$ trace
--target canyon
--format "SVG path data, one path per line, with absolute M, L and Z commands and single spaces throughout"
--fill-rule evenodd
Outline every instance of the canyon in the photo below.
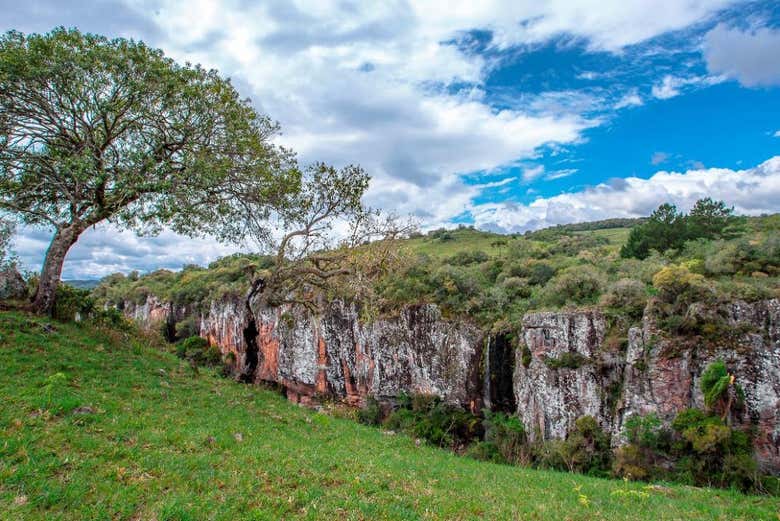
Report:
M 363 320 L 357 305 L 334 301 L 317 313 L 292 305 L 270 308 L 236 297 L 212 302 L 198 312 L 150 297 L 143 304 L 124 303 L 123 313 L 146 327 L 172 326 L 186 316 L 196 317 L 201 336 L 219 348 L 237 378 L 256 383 L 265 382 L 279 386 L 291 401 L 308 405 L 327 398 L 360 407 L 370 397 L 389 405 L 401 394 L 426 393 L 478 413 L 483 407 L 520 416 L 532 439 L 564 438 L 580 416 L 592 415 L 618 446 L 624 442 L 622 427 L 631 415 L 655 413 L 667 426 L 677 413 L 689 407 L 705 407 L 698 380 L 706 366 L 716 360 L 723 360 L 744 391 L 744 405 L 731 419 L 734 425 L 753 432 L 755 454 L 762 471 L 780 474 L 780 302 L 777 298 L 750 303 L 739 301 L 722 304 L 715 310 L 691 309 L 689 313 L 715 313 L 729 333 L 722 342 L 700 344 L 693 339 L 664 333 L 650 305 L 637 325 L 617 332 L 606 315 L 596 308 L 526 313 L 519 331 L 490 335 L 464 317 L 446 317 L 434 303 L 405 306 L 393 315 Z

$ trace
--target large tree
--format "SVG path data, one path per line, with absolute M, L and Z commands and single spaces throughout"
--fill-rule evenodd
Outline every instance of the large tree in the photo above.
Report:
M 44 261 L 34 305 L 41 312 L 51 312 L 66 253 L 86 229 L 104 221 L 143 233 L 154 233 L 165 225 L 182 234 L 215 233 L 223 239 L 241 239 L 251 227 L 255 236 L 265 226 L 269 205 L 279 207 L 300 187 L 300 176 L 291 153 L 269 143 L 278 126 L 267 117 L 257 113 L 247 99 L 241 99 L 232 85 L 215 71 L 178 63 L 140 42 L 98 36 L 60 28 L 44 35 L 9 32 L 0 38 L 0 208 L 27 224 L 47 226 L 55 231 Z

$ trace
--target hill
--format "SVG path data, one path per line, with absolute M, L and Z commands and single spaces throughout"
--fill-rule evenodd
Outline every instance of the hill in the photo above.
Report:
M 338 408 L 317 412 L 292 405 L 270 390 L 238 384 L 202 368 L 198 376 L 152 339 L 87 324 L 63 324 L 19 313 L 0 312 L 0 428 L 0 520 L 155 519 L 159 521 L 209 519 L 570 519 L 700 519 L 747 520 L 776 519 L 777 498 L 746 496 L 730 491 L 631 483 L 473 461 L 337 417 Z

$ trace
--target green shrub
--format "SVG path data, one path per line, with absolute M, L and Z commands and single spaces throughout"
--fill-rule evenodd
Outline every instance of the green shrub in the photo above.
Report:
M 604 306 L 617 309 L 634 318 L 641 317 L 643 313 L 647 300 L 647 293 L 645 284 L 635 279 L 623 278 L 611 284 L 606 292 L 603 296 L 601 302 Z
M 482 441 L 477 441 L 469 446 L 464 454 L 466 456 L 477 460 L 498 463 L 507 463 L 496 444 L 492 442 Z
M 530 452 L 527 444 L 525 428 L 521 420 L 516 416 L 498 412 L 494 413 L 488 410 L 483 410 L 484 418 L 482 422 L 485 434 L 485 441 L 494 444 L 503 459 L 511 464 L 530 464 Z
M 217 346 L 211 346 L 207 339 L 197 336 L 193 336 L 183 340 L 176 344 L 176 352 L 177 356 L 183 359 L 187 359 L 198 365 L 213 367 L 220 365 L 222 361 L 221 352 Z
M 443 403 L 439 397 L 423 394 L 415 394 L 408 398 L 404 397 L 399 401 L 399 408 L 390 415 L 385 423 L 386 427 L 395 430 L 402 431 L 440 447 L 462 447 L 481 437 L 483 433 L 480 419 L 459 407 Z
M 357 419 L 359 423 L 375 426 L 380 424 L 382 419 L 382 411 L 379 403 L 374 396 L 369 396 L 366 400 L 364 406 L 359 409 L 357 413 Z
M 91 297 L 89 290 L 79 289 L 62 283 L 57 286 L 56 290 L 55 305 L 53 313 L 54 317 L 63 321 L 73 321 L 78 313 L 82 319 L 87 318 L 94 309 L 95 303 Z
M 549 304 L 557 306 L 568 304 L 583 304 L 594 303 L 606 284 L 606 277 L 594 267 L 586 265 L 568 267 L 556 275 L 544 286 L 544 301 Z
M 563 368 L 570 369 L 576 369 L 582 366 L 588 362 L 588 358 L 581 354 L 576 352 L 565 352 L 557 357 L 545 357 L 544 360 L 545 365 L 552 369 L 559 369 Z
M 596 419 L 592 416 L 584 416 L 576 420 L 575 427 L 569 434 L 563 446 L 563 458 L 567 466 L 571 470 L 591 475 L 602 476 L 608 475 L 611 464 L 612 455 L 609 436 L 602 430 Z

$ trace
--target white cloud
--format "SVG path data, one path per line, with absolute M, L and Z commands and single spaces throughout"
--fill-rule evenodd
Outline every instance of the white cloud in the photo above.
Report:
M 538 198 L 530 204 L 496 203 L 476 205 L 470 210 L 478 227 L 509 232 L 517 232 L 565 223 L 582 222 L 615 217 L 636 217 L 649 215 L 657 206 L 665 202 L 671 202 L 684 210 L 689 210 L 696 200 L 705 197 L 723 200 L 734 207 L 738 214 L 754 215 L 777 212 L 780 199 L 780 156 L 775 156 L 754 168 L 743 170 L 720 169 L 715 168 L 674 172 L 660 171 L 648 179 L 633 177 L 618 179 L 578 192 L 562 194 L 546 198 Z
M 653 165 L 657 165 L 662 163 L 668 160 L 670 156 L 667 152 L 654 152 L 651 158 L 651 164 Z
M 780 138 L 780 130 L 774 132 L 773 136 L 776 137 Z
M 704 41 L 704 55 L 708 69 L 712 73 L 723 75 L 736 80 L 747 87 L 780 85 L 780 30 L 761 27 L 743 30 L 719 24 L 706 34 Z
M 653 85 L 651 92 L 654 97 L 660 99 L 668 99 L 676 96 L 680 94 L 679 87 L 680 83 L 679 79 L 669 75 L 665 75 L 660 84 Z
M 242 94 L 251 96 L 256 106 L 280 122 L 284 133 L 279 140 L 297 151 L 303 161 L 322 160 L 337 164 L 360 163 L 373 177 L 366 201 L 373 206 L 420 216 L 426 223 L 441 224 L 468 210 L 483 187 L 463 183 L 461 175 L 478 171 L 493 171 L 537 158 L 544 147 L 556 148 L 580 142 L 584 130 L 602 123 L 593 114 L 596 101 L 575 91 L 536 93 L 530 103 L 498 111 L 486 102 L 483 81 L 497 63 L 469 50 L 465 30 L 482 29 L 493 31 L 493 48 L 543 42 L 562 35 L 584 40 L 590 48 L 618 53 L 626 46 L 708 19 L 732 0 L 555 0 L 548 2 L 453 1 L 385 2 L 204 0 L 185 2 L 170 0 L 111 0 L 111 7 L 79 11 L 75 19 L 71 13 L 75 5 L 43 1 L 6 8 L 13 14 L 16 29 L 49 31 L 52 20 L 94 31 L 143 38 L 177 60 L 199 63 L 232 77 Z M 213 245 L 169 236 L 157 240 L 147 258 L 128 256 L 115 262 L 108 257 L 74 264 L 75 257 L 66 263 L 66 273 L 103 274 L 106 266 L 148 267 L 159 254 L 161 264 L 176 261 L 167 255 L 179 248 L 183 255 L 206 259 Z M 111 232 L 97 230 L 88 243 L 99 250 L 103 238 L 112 247 Z M 638 93 L 630 93 L 617 104 L 619 108 L 642 104 Z M 46 246 L 38 240 L 25 247 L 40 258 Z M 111 15 L 120 12 L 133 23 L 125 27 Z M 146 240 L 127 239 L 126 245 L 143 249 Z M 545 175 L 530 169 L 522 175 L 525 181 Z
M 578 169 L 571 168 L 569 169 L 565 169 L 554 171 L 549 173 L 545 176 L 545 180 L 555 180 L 565 178 L 573 175 L 578 172 Z
M 633 89 L 626 94 L 614 105 L 614 109 L 619 109 L 628 107 L 639 106 L 643 105 L 643 100 L 639 94 L 637 89 Z
M 523 177 L 522 175 L 524 181 L 529 182 L 534 180 L 540 177 L 544 174 L 545 169 L 543 165 L 538 165 L 530 167 L 524 168 L 523 173 Z
M 658 99 L 669 99 L 677 96 L 682 93 L 682 88 L 690 86 L 708 86 L 717 84 L 726 80 L 726 77 L 721 75 L 709 76 L 694 76 L 685 78 L 669 75 L 665 75 L 660 82 L 652 86 L 651 92 L 654 97 Z

